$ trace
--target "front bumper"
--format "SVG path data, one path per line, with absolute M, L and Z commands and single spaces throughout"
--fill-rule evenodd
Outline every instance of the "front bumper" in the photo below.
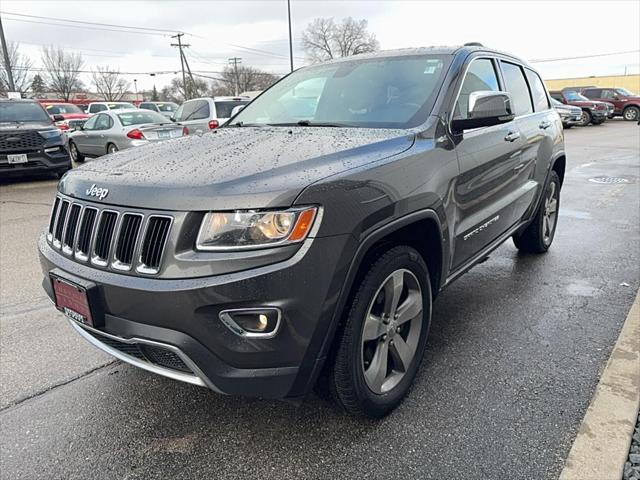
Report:
M 72 320 L 74 328 L 93 344 L 119 358 L 140 367 L 172 378 L 206 386 L 221 393 L 276 398 L 303 397 L 311 388 L 324 360 L 322 353 L 334 316 L 344 277 L 340 274 L 346 261 L 354 256 L 355 246 L 348 235 L 314 239 L 310 247 L 285 261 L 259 268 L 217 276 L 174 280 L 136 277 L 98 270 L 71 260 L 52 248 L 42 234 L 39 243 L 41 266 L 45 276 L 42 287 L 53 300 L 53 293 L 48 274 L 52 271 L 71 280 L 76 278 L 96 284 L 105 317 L 104 326 L 95 332 Z M 226 309 L 268 307 L 278 307 L 282 312 L 282 324 L 276 336 L 262 339 L 240 337 L 219 320 L 219 313 Z M 137 345 L 154 345 L 177 356 L 188 368 L 176 373 L 174 368 L 167 369 L 150 359 Z M 125 357 L 114 352 L 127 353 L 122 344 L 135 347 L 142 351 Z
M 0 176 L 6 176 L 23 175 L 32 173 L 57 172 L 67 170 L 71 167 L 71 160 L 69 154 L 64 146 L 47 146 L 47 149 L 59 147 L 57 152 L 48 153 L 43 150 L 26 153 L 28 161 L 26 163 L 8 164 L 7 154 L 0 153 Z

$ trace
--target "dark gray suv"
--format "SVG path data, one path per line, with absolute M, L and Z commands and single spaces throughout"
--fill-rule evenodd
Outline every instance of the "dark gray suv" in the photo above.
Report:
M 544 253 L 553 242 L 565 165 L 562 124 L 537 73 L 524 62 L 506 54 L 473 45 L 461 47 L 412 49 L 357 56 L 303 68 L 282 79 L 232 118 L 226 126 L 208 133 L 116 153 L 67 173 L 60 181 L 49 224 L 39 242 L 45 290 L 78 333 L 103 351 L 146 370 L 228 394 L 300 399 L 315 387 L 350 412 L 378 418 L 401 402 L 412 383 L 424 354 L 434 299 L 443 289 L 510 237 L 522 252 Z

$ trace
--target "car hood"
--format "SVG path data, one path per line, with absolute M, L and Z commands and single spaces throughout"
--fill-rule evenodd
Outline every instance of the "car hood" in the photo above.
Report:
M 6 133 L 23 131 L 39 129 L 47 129 L 54 128 L 54 125 L 49 121 L 43 121 L 41 122 L 24 122 L 20 123 L 10 122 L 0 122 L 0 132 Z
M 133 207 L 182 211 L 247 209 L 290 206 L 305 187 L 328 176 L 400 153 L 410 148 L 414 140 L 414 133 L 403 130 L 317 127 L 242 127 L 238 128 L 223 128 L 206 133 L 125 150 L 99 158 L 67 173 L 61 181 L 58 188 L 63 193 L 80 199 L 97 200 L 86 193 L 94 184 L 97 188 L 108 189 L 108 195 L 102 198 L 102 203 Z

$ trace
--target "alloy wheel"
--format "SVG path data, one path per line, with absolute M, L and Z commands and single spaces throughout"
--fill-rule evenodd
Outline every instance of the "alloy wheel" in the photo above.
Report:
M 398 269 L 386 278 L 379 287 L 369 306 L 363 326 L 362 339 L 362 367 L 365 381 L 370 390 L 377 394 L 383 394 L 393 389 L 404 377 L 415 356 L 423 323 L 423 298 L 420 284 L 414 274 L 406 269 Z
M 118 149 L 116 145 L 112 144 L 110 144 L 108 148 L 108 153 L 114 153 L 118 151 Z
M 78 154 L 77 147 L 73 141 L 70 145 L 70 151 L 72 159 L 75 162 L 77 162 Z
M 549 186 L 549 193 L 545 199 L 543 219 L 543 240 L 545 245 L 549 245 L 552 241 L 556 225 L 556 219 L 558 211 L 558 205 L 557 186 L 555 182 L 551 182 Z
M 633 108 L 627 108 L 624 112 L 624 116 L 625 120 L 627 120 L 632 121 L 637 119 L 638 111 L 637 109 Z

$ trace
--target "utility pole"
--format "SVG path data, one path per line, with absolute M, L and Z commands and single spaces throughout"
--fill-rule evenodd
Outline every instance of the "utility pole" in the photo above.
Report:
M 293 57 L 292 36 L 291 11 L 290 6 L 290 0 L 287 0 L 288 16 L 288 23 L 289 37 L 290 69 L 292 73 L 294 69 L 293 61 Z
M 170 45 L 173 47 L 178 47 L 179 49 L 181 64 L 182 73 L 183 85 L 185 100 L 189 100 L 189 91 L 188 87 L 186 83 L 185 66 L 185 58 L 183 48 L 186 48 L 190 46 L 189 44 L 182 44 L 181 38 L 185 33 L 178 33 L 170 38 L 177 38 L 178 42 L 177 44 L 173 43 Z
M 2 46 L 5 68 L 7 74 L 9 86 L 9 91 L 15 92 L 15 86 L 13 78 L 12 67 L 10 63 L 9 54 L 5 38 L 1 17 L 0 18 L 0 38 Z
M 242 59 L 238 57 L 232 57 L 234 58 L 229 58 L 229 65 L 233 65 L 234 69 L 235 83 L 235 96 L 238 96 L 240 92 L 239 91 L 239 83 L 238 68 L 238 64 L 241 63 Z

